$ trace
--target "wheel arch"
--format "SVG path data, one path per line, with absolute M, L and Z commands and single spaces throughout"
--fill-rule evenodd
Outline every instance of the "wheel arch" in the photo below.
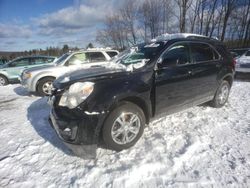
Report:
M 119 100 L 118 103 L 121 102 L 130 102 L 136 105 L 141 108 L 145 116 L 146 122 L 148 125 L 150 118 L 150 113 L 151 115 L 149 108 L 147 104 L 144 100 L 139 97 L 133 96 L 129 97 L 127 97 Z
M 7 76 L 1 73 L 0 72 L 0 76 L 4 77 L 7 81 L 7 85 L 9 82 L 9 80 Z
M 223 81 L 224 80 L 228 82 L 231 88 L 233 81 L 233 75 L 229 74 L 225 75 L 221 80 Z
M 38 86 L 41 81 L 41 80 L 49 78 L 56 79 L 56 77 L 52 76 L 45 76 L 41 77 L 37 80 L 36 85 L 35 89 L 36 87 L 36 92 L 38 90 Z

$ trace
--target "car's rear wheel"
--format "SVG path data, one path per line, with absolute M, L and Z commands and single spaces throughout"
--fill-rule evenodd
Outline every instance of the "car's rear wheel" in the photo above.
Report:
M 41 96 L 46 96 L 52 94 L 53 82 L 56 79 L 49 77 L 48 78 L 44 78 L 39 81 L 37 88 L 38 94 Z
M 228 83 L 229 82 L 224 80 L 218 88 L 215 95 L 213 99 L 210 103 L 211 106 L 217 108 L 219 108 L 225 105 L 225 104 L 228 100 L 229 95 L 230 91 L 230 84 Z
M 124 102 L 121 104 L 110 113 L 104 124 L 102 134 L 103 132 L 103 139 L 106 145 L 109 149 L 112 149 L 118 151 L 129 148 L 135 144 L 139 139 L 142 136 L 145 125 L 145 116 L 141 108 L 134 104 L 129 102 Z
M 8 84 L 8 79 L 7 81 L 6 77 L 0 75 L 0 86 L 4 86 Z

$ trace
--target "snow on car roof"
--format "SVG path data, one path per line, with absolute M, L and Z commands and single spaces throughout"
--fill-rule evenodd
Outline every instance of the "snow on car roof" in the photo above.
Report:
M 205 38 L 209 39 L 209 37 L 202 35 L 190 33 L 178 33 L 172 34 L 167 33 L 160 35 L 150 41 L 153 42 L 165 40 L 169 40 L 181 38 L 195 37 L 200 38 Z

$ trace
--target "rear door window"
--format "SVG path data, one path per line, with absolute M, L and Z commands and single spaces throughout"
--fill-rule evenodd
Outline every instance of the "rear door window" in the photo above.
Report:
M 191 51 L 191 56 L 193 61 L 196 62 L 202 62 L 214 60 L 215 58 L 219 59 L 218 53 L 217 56 L 216 58 L 215 55 L 214 53 L 216 53 L 209 45 L 201 43 L 190 43 Z
M 99 52 L 88 52 L 89 56 L 90 63 L 91 62 L 97 62 L 106 61 L 106 59 L 103 53 Z

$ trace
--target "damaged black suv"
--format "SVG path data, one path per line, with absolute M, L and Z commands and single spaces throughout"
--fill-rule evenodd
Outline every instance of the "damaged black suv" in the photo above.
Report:
M 213 107 L 221 107 L 227 102 L 234 75 L 234 69 L 235 63 L 230 54 L 222 43 L 216 40 L 203 38 L 180 38 L 168 40 L 162 39 L 133 47 L 113 58 L 111 62 L 104 66 L 95 67 L 85 70 L 79 70 L 63 76 L 57 79 L 54 83 L 54 89 L 52 94 L 49 99 L 52 106 L 50 117 L 50 121 L 60 138 L 69 146 L 96 144 L 104 143 L 107 148 L 115 150 L 121 150 L 126 149 L 134 145 L 142 135 L 145 125 L 149 123 L 150 119 L 161 114 L 167 115 L 184 109 L 193 106 L 208 102 Z

